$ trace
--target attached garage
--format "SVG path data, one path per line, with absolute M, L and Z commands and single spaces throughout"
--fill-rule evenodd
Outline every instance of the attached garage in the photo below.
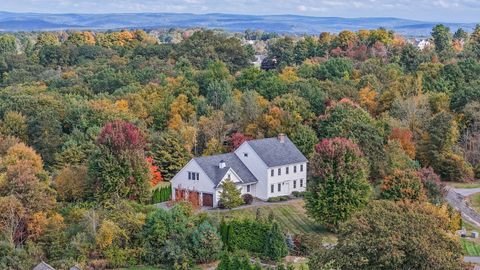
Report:
M 213 207 L 213 194 L 205 193 L 203 193 L 202 198 L 203 206 L 209 207 Z

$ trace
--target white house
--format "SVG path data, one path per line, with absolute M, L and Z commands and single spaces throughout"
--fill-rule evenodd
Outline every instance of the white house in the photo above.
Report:
M 235 152 L 226 154 L 193 158 L 178 172 L 172 180 L 172 199 L 176 200 L 178 196 L 185 197 L 193 194 L 199 201 L 200 205 L 205 206 L 216 207 L 222 190 L 221 185 L 225 179 L 231 179 L 244 194 L 248 193 L 257 198 L 264 200 L 273 197 L 288 195 L 295 191 L 305 191 L 307 182 L 307 159 L 290 140 L 286 135 L 281 134 L 276 138 L 270 138 L 247 141 L 242 144 Z

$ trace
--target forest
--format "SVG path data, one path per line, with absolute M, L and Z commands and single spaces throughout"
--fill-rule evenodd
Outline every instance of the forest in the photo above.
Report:
M 455 233 L 463 225 L 459 213 L 445 203 L 443 187 L 450 182 L 470 182 L 480 179 L 480 24 L 471 34 L 459 29 L 454 33 L 443 24 L 432 29 L 428 47 L 420 49 L 408 39 L 386 29 L 363 30 L 300 36 L 280 35 L 249 30 L 244 33 L 231 33 L 218 30 L 194 29 L 99 31 L 22 32 L 0 34 L 0 269 L 31 269 L 43 260 L 59 270 L 78 265 L 85 269 L 116 269 L 143 265 L 168 269 L 195 269 L 206 263 L 218 262 L 218 269 L 296 269 L 283 259 L 288 255 L 308 258 L 308 263 L 300 269 L 465 269 L 461 244 Z M 338 240 L 334 247 L 320 246 L 322 235 L 289 234 L 279 227 L 274 215 L 259 212 L 255 219 L 224 219 L 207 214 L 188 202 L 173 202 L 170 210 L 155 207 L 154 202 L 169 200 L 169 191 L 161 190 L 192 157 L 231 152 L 246 140 L 276 136 L 285 133 L 309 160 L 307 192 L 303 194 L 306 213 L 316 224 L 335 234 Z M 255 55 L 266 56 L 261 65 L 254 66 Z

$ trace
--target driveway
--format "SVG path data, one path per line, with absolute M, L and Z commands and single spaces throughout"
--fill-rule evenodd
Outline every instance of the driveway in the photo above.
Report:
M 469 189 L 454 189 L 456 193 L 457 193 L 465 197 L 478 193 L 480 193 L 480 188 L 473 188 Z

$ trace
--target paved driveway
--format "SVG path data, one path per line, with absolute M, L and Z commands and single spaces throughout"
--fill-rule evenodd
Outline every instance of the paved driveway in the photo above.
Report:
M 465 197 L 478 193 L 480 193 L 480 188 L 473 188 L 469 189 L 454 189 L 456 193 L 457 193 Z

